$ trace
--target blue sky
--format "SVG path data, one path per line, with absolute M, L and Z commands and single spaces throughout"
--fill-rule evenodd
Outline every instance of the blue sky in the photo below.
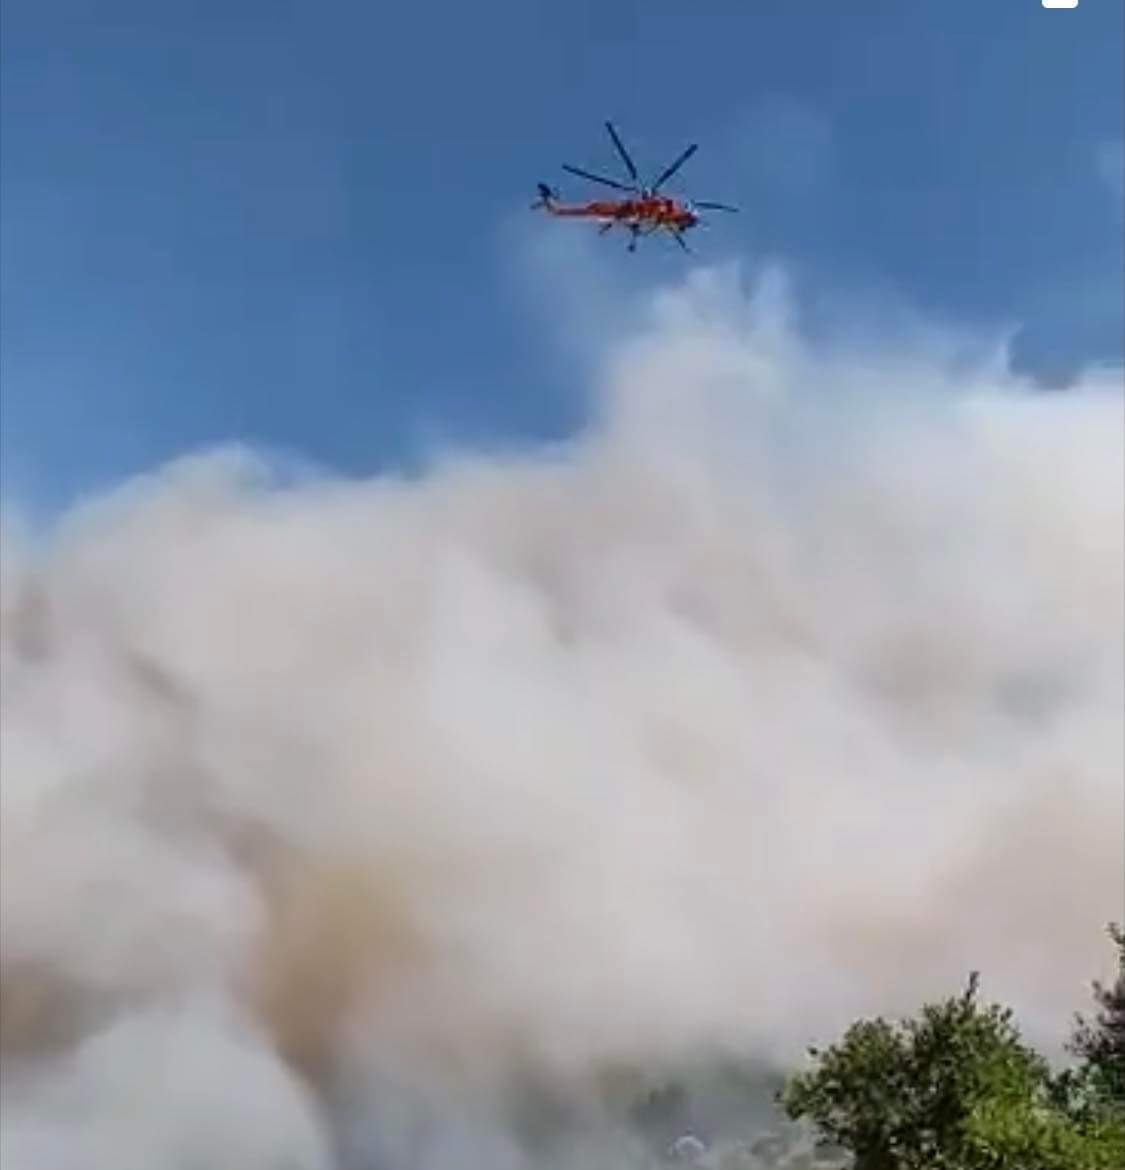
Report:
M 1022 321 L 1015 360 L 1053 382 L 1084 361 L 1120 360 L 1122 344 L 1121 169 L 1123 28 L 1120 0 L 1081 0 L 1078 10 L 1044 11 L 1037 0 L 723 0 L 415 2 L 204 0 L 179 4 L 107 0 L 5 0 L 2 34 L 0 323 L 2 327 L 2 463 L 4 488 L 52 505 L 197 447 L 236 438 L 289 450 L 348 473 L 364 473 L 408 457 L 430 429 L 475 442 L 535 440 L 564 434 L 581 421 L 580 372 L 550 335 L 551 262 L 529 258 L 528 232 L 567 232 L 573 225 L 534 221 L 527 210 L 537 179 L 563 180 L 558 163 L 613 166 L 601 121 L 614 117 L 637 156 L 656 166 L 694 139 L 702 148 L 682 176 L 692 195 L 736 201 L 745 211 L 695 242 L 703 260 L 784 256 L 812 287 L 879 289 L 951 321 L 990 328 Z M 598 264 L 627 290 L 670 279 L 686 262 L 674 248 L 628 255 L 607 240 Z

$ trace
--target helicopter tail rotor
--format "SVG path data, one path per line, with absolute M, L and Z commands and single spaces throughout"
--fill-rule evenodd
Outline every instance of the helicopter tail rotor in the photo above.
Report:
M 531 206 L 532 209 L 538 209 L 543 208 L 550 210 L 555 202 L 560 198 L 558 191 L 548 186 L 547 184 L 540 182 L 537 186 L 539 198 Z

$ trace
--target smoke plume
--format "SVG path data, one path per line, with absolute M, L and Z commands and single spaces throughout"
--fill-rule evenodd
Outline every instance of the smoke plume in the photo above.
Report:
M 592 1137 L 639 1077 L 726 1061 L 781 1068 L 864 1012 L 907 1012 L 981 969 L 987 995 L 1013 1003 L 1030 1038 L 1055 1046 L 1106 960 L 1101 927 L 1121 914 L 1123 854 L 1123 401 L 1118 373 L 1090 373 L 1067 395 L 1036 395 L 1007 373 L 1002 357 L 965 364 L 936 333 L 863 346 L 803 341 L 768 281 L 750 298 L 714 272 L 658 299 L 649 325 L 608 360 L 589 428 L 567 445 L 527 455 L 445 455 L 422 475 L 357 481 L 281 472 L 253 453 L 234 448 L 186 458 L 75 508 L 47 534 L 25 537 L 9 515 L 3 546 L 3 752 L 0 851 L 1 1162 L 9 1170 L 121 1170 L 237 1165 L 242 1170 L 426 1170 L 592 1164 L 641 1165 L 630 1132 Z

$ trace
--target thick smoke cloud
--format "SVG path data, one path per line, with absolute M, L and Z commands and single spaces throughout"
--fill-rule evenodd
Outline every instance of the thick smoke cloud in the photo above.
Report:
M 3 746 L 0 887 L 3 1107 L 0 1159 L 8 1170 L 203 1166 L 452 1168 L 528 1166 L 520 1100 L 537 1095 L 563 1115 L 611 1095 L 614 1069 L 672 1069 L 733 1056 L 763 1065 L 791 1060 L 862 1012 L 908 1010 L 981 968 L 987 993 L 1014 1004 L 1033 1039 L 1056 1045 L 1104 962 L 1102 924 L 1121 915 L 1123 792 L 1123 406 L 1118 374 L 1090 374 L 1067 396 L 1035 396 L 991 360 L 964 367 L 937 334 L 848 349 L 802 342 L 769 281 L 750 299 L 716 273 L 659 299 L 650 328 L 612 356 L 590 429 L 562 449 L 508 458 L 445 456 L 417 480 L 281 477 L 251 453 L 231 449 L 184 460 L 78 508 L 38 542 L 6 526 L 3 553 Z M 586 1114 L 560 1158 L 590 1165 Z M 618 1165 L 638 1156 L 621 1133 Z

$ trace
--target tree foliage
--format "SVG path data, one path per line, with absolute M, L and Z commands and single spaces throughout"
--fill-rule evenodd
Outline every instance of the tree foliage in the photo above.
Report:
M 1079 1014 L 1070 1046 L 1071 1052 L 1082 1060 L 1081 1070 L 1106 1107 L 1125 1115 L 1125 930 L 1115 924 L 1110 924 L 1107 933 L 1117 949 L 1118 975 L 1113 985 L 1107 986 L 1095 981 L 1093 985 L 1093 996 L 1099 1008 L 1092 1021 Z
M 1094 1022 L 1079 1021 L 1072 1046 L 1083 1064 L 1055 1078 L 1045 1060 L 1023 1041 L 1008 1008 L 979 1003 L 976 973 L 960 996 L 924 1006 L 917 1017 L 900 1022 L 860 1020 L 827 1050 L 810 1049 L 815 1067 L 790 1079 L 780 1098 L 790 1118 L 810 1120 L 823 1138 L 852 1152 L 857 1170 L 1125 1170 L 1125 1112 L 1119 1112 L 1125 994 L 1125 949 L 1122 976 L 1113 988 L 1094 987 L 1101 1010 Z M 1121 949 L 1120 931 L 1112 937 Z

